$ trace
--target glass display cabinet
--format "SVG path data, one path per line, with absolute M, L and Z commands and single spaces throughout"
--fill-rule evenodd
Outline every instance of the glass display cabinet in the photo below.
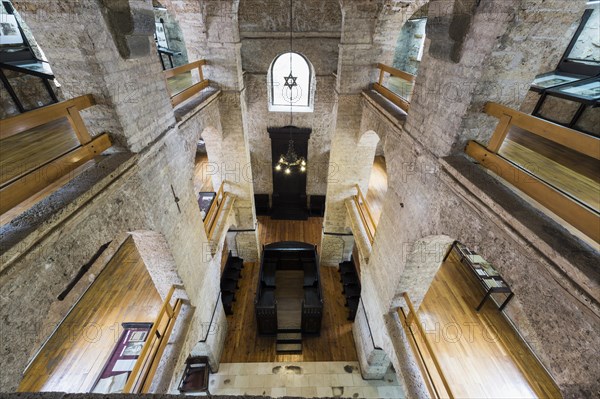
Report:
M 600 137 L 600 53 L 596 46 L 599 27 L 600 13 L 600 4 L 592 4 L 584 13 L 578 28 L 568 46 L 555 71 L 548 72 L 537 76 L 531 85 L 530 90 L 539 94 L 531 115 L 592 135 Z

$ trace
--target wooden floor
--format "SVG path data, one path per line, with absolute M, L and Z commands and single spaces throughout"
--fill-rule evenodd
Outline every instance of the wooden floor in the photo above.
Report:
M 228 317 L 229 328 L 224 352 L 221 359 L 222 363 L 325 361 L 357 361 L 357 356 L 352 335 L 352 323 L 347 320 L 347 312 L 337 269 L 329 267 L 321 267 L 320 271 L 324 300 L 324 312 L 320 337 L 307 337 L 303 339 L 303 353 L 296 355 L 278 355 L 275 350 L 275 337 L 258 337 L 254 309 L 254 301 L 259 272 L 259 264 L 246 262 L 234 304 L 234 314 Z M 293 240 L 317 244 L 321 241 L 322 218 L 311 218 L 307 221 L 288 221 L 272 220 L 268 217 L 259 217 L 259 234 L 261 245 L 273 242 Z
M 378 156 L 375 158 L 370 178 L 368 191 L 366 195 L 366 199 L 372 213 L 376 225 L 378 224 L 383 208 L 384 198 L 387 192 L 388 184 L 386 165 L 384 157 Z
M 600 161 L 584 155 L 546 139 L 517 128 L 512 128 L 500 149 L 499 154 L 527 170 L 549 184 L 566 193 L 600 213 Z
M 78 147 L 79 142 L 70 124 L 65 117 L 7 138 L 0 141 L 0 186 L 4 186 L 56 158 Z M 94 165 L 95 161 L 91 160 L 62 177 L 34 195 L 0 216 L 0 226 L 9 222 L 19 215 L 56 191 L 82 172 Z
M 18 390 L 22 392 L 50 391 L 69 392 L 87 392 L 91 389 L 109 356 L 122 331 L 121 322 L 153 322 L 162 306 L 162 301 L 131 239 L 124 244 L 43 348 L 25 374 Z
M 3 185 L 39 167 L 81 145 L 66 118 L 57 120 L 4 139 L 0 141 L 0 185 Z
M 171 96 L 175 95 L 179 93 L 188 88 L 194 84 L 199 82 L 199 77 L 194 75 L 190 72 L 186 72 L 172 77 L 167 79 L 167 85 Z
M 420 320 L 424 325 L 429 340 L 440 362 L 453 394 L 458 398 L 560 398 L 561 396 L 556 386 L 543 368 L 492 301 L 487 302 L 479 313 L 474 310 L 483 297 L 483 290 L 471 272 L 459 262 L 458 257 L 453 253 L 439 270 L 418 312 Z M 496 294 L 501 301 L 503 294 Z
M 210 172 L 208 168 L 208 158 L 206 154 L 197 154 L 195 162 L 194 179 L 194 187 L 197 195 L 200 192 L 212 192 L 214 191 L 212 182 Z

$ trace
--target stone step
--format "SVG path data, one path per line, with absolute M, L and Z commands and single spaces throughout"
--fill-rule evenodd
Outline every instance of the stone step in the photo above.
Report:
M 276 351 L 279 353 L 297 354 L 302 353 L 302 344 L 300 343 L 278 343 L 276 346 Z
M 291 332 L 283 333 L 279 332 L 277 335 L 277 343 L 301 343 L 302 341 L 302 336 L 301 332 Z

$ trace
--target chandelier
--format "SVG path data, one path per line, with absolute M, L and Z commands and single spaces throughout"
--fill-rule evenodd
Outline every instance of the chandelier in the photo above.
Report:
M 290 174 L 292 170 L 291 168 L 300 166 L 299 167 L 300 172 L 306 172 L 306 162 L 304 158 L 297 155 L 294 148 L 294 141 L 290 138 L 288 145 L 288 149 L 285 155 L 282 154 L 275 168 L 276 171 L 281 171 L 283 170 L 285 174 Z
M 290 51 L 289 49 L 290 57 L 290 71 L 289 75 L 284 77 L 285 81 L 284 86 L 290 89 L 290 127 L 289 125 L 290 138 L 288 145 L 287 153 L 281 155 L 275 169 L 278 172 L 282 171 L 287 175 L 291 174 L 293 168 L 298 168 L 302 172 L 306 172 L 306 161 L 304 157 L 300 157 L 295 153 L 294 142 L 292 137 L 293 113 L 292 89 L 297 86 L 297 76 L 293 76 L 292 65 L 293 43 L 293 0 L 290 0 Z

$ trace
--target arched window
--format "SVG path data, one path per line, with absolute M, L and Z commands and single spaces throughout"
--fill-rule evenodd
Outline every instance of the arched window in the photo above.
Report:
M 314 91 L 315 86 L 314 69 L 308 60 L 302 55 L 297 53 L 289 52 L 277 56 L 273 61 L 269 69 L 268 76 L 269 106 L 269 111 L 278 112 L 312 112 L 314 108 Z

